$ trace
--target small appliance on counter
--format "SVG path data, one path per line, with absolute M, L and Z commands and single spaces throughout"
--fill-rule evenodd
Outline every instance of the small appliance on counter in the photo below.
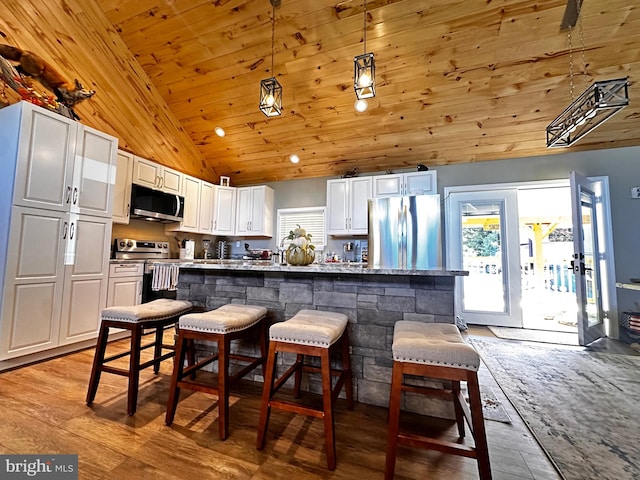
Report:
M 191 240 L 182 240 L 182 245 L 180 249 L 179 257 L 180 259 L 193 260 L 195 256 L 195 241 Z
M 217 242 L 216 251 L 216 258 L 219 259 L 224 259 L 228 258 L 229 252 L 229 246 L 227 241 L 219 241 Z
M 211 240 L 209 239 L 204 239 L 202 240 L 203 254 L 203 259 L 208 259 L 212 258 L 210 251 Z

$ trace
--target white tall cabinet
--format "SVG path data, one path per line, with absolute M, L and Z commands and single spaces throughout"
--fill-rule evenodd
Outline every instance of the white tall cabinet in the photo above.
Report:
M 97 337 L 101 310 L 106 303 L 108 272 L 108 256 L 112 225 L 111 210 L 116 161 L 117 139 L 32 104 L 23 102 L 0 110 L 0 163 L 4 171 L 0 181 L 0 313 L 0 361 Z

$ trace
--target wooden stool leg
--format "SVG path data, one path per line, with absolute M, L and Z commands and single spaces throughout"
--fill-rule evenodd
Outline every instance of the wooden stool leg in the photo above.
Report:
M 465 422 L 463 410 L 460 404 L 460 381 L 452 381 L 452 387 L 453 399 L 456 421 L 459 435 L 460 439 L 465 437 Z
M 296 370 L 294 376 L 294 398 L 300 398 L 301 385 L 304 361 L 304 354 L 297 354 L 296 359 Z
M 158 375 L 161 361 L 159 359 L 162 354 L 163 337 L 164 331 L 164 327 L 160 325 L 155 327 L 154 358 L 153 356 L 154 361 L 153 368 L 154 374 Z
M 228 435 L 229 413 L 228 403 L 229 401 L 229 389 L 228 378 L 230 341 L 227 335 L 220 335 L 218 339 L 218 395 L 219 417 L 219 436 L 220 440 L 225 440 Z
M 133 326 L 131 338 L 131 342 L 130 363 L 128 377 L 129 377 L 128 388 L 127 412 L 130 416 L 134 414 L 136 410 L 139 384 L 140 360 L 140 354 L 142 331 L 142 327 L 137 324 Z
M 103 361 L 104 359 L 108 339 L 109 327 L 104 325 L 101 325 L 99 336 L 96 345 L 96 349 L 92 368 L 86 400 L 87 405 L 91 405 L 95 398 L 101 374 Z
M 173 371 L 170 385 L 168 402 L 167 403 L 167 410 L 165 420 L 166 425 L 171 425 L 174 419 L 180 394 L 180 389 L 178 386 L 178 381 L 182 379 L 183 375 L 185 357 L 189 348 L 189 344 L 192 344 L 192 340 L 184 338 L 182 334 L 179 334 L 176 343 L 176 348 Z
M 397 443 L 399 428 L 400 407 L 402 394 L 402 385 L 403 375 L 401 362 L 394 361 L 393 366 L 389 411 L 389 421 L 385 468 L 385 480 L 392 480 L 394 475 L 397 451 Z
M 264 382 L 259 421 L 258 426 L 258 432 L 256 446 L 260 451 L 264 446 L 271 408 L 270 403 L 274 386 L 277 354 L 276 347 L 277 342 L 271 341 L 269 345 L 266 367 L 266 371 L 264 377 Z
M 324 419 L 325 441 L 326 445 L 327 465 L 330 470 L 335 470 L 336 466 L 335 437 L 335 430 L 333 414 L 333 406 L 331 380 L 330 348 L 325 348 L 321 354 L 321 368 L 322 382 Z
M 476 446 L 476 453 L 480 479 L 483 480 L 491 480 L 492 476 L 490 466 L 488 447 L 482 409 L 482 403 L 477 375 L 474 371 L 467 372 L 467 385 L 469 396 L 473 433 Z
M 259 341 L 260 355 L 262 359 L 261 367 L 262 371 L 263 379 L 264 380 L 266 373 L 265 371 L 268 353 L 268 324 L 266 318 L 264 318 L 260 321 L 259 334 Z
M 349 410 L 353 410 L 354 406 L 353 393 L 352 372 L 351 367 L 349 347 L 349 342 L 348 337 L 347 330 L 345 330 L 342 340 L 342 350 L 341 354 L 342 358 L 342 367 L 346 375 L 345 380 L 345 392 L 347 400 L 347 406 Z

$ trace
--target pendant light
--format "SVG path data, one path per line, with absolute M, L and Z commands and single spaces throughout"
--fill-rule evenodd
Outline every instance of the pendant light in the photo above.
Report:
M 546 127 L 547 148 L 568 147 L 574 144 L 623 108 L 629 104 L 628 87 L 628 78 L 622 78 L 595 82 L 587 88 L 578 98 L 574 98 L 573 52 L 572 43 L 572 25 L 568 25 L 569 67 L 570 90 L 572 103 L 552 122 Z M 586 69 L 585 52 L 581 17 L 579 12 L 583 1 L 579 1 L 574 5 L 577 10 L 579 31 L 580 35 L 584 77 L 586 82 Z
M 364 21 L 363 34 L 363 38 L 364 54 L 354 57 L 354 88 L 358 100 L 375 97 L 375 65 L 374 54 L 371 52 L 367 52 L 366 42 L 367 5 L 365 0 L 363 6 Z
M 271 57 L 271 78 L 265 79 L 260 82 L 260 101 L 259 108 L 267 117 L 281 116 L 282 112 L 282 87 L 274 76 L 274 55 L 275 33 L 275 7 L 280 5 L 280 0 L 270 0 L 272 7 L 272 16 L 271 20 L 272 26 L 272 40 L 271 44 L 272 48 Z

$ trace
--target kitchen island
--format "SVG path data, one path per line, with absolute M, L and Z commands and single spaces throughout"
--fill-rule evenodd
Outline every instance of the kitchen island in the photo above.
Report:
M 210 310 L 228 303 L 242 303 L 266 306 L 268 310 L 268 321 L 272 323 L 289 319 L 301 309 L 316 309 L 340 312 L 348 315 L 352 365 L 354 373 L 354 397 L 358 402 L 382 406 L 388 406 L 392 362 L 391 348 L 394 324 L 400 320 L 412 320 L 425 322 L 454 323 L 454 290 L 456 277 L 468 275 L 466 271 L 429 270 L 370 269 L 361 264 L 313 264 L 306 266 L 280 265 L 265 261 L 197 260 L 193 261 L 179 261 L 180 269 L 177 298 L 190 301 L 197 307 Z M 407 394 L 405 403 L 407 410 L 451 419 L 453 410 L 448 403 L 415 395 Z M 304 388 L 320 393 L 320 383 L 314 380 Z M 294 361 L 285 355 L 278 361 L 287 365 Z

